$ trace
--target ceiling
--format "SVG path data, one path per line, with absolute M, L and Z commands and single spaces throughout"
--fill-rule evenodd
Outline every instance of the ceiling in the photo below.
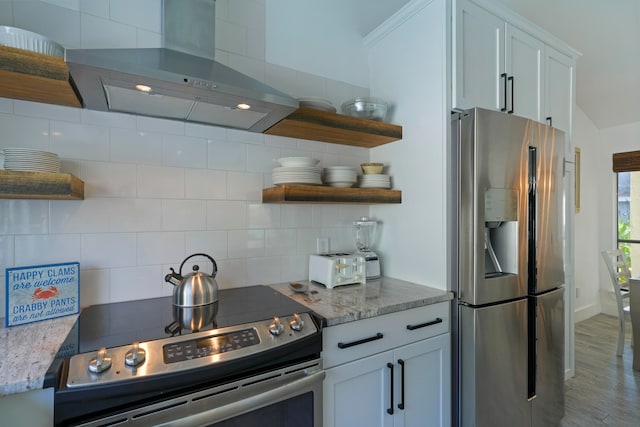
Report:
M 612 127 L 640 121 L 640 0 L 495 0 L 543 28 L 583 54 L 577 61 L 576 102 L 578 106 L 598 128 Z M 366 34 L 406 4 L 410 0 L 388 0 L 377 2 L 366 0 L 349 0 L 367 13 L 360 13 L 360 29 Z

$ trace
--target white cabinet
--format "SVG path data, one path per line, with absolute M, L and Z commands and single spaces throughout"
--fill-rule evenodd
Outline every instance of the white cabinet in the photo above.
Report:
M 504 87 L 507 83 L 504 65 L 504 21 L 491 14 L 473 3 L 459 0 L 454 13 L 454 35 L 455 45 L 453 55 L 453 108 L 465 109 L 477 107 L 506 111 Z
M 456 0 L 453 30 L 453 63 L 452 102 L 454 110 L 478 107 L 493 109 L 543 122 L 553 122 L 554 126 L 567 131 L 571 126 L 573 97 L 575 60 L 564 54 L 536 36 L 539 31 L 519 18 L 516 23 L 509 22 L 509 12 L 504 12 L 502 16 L 496 15 L 496 7 L 477 0 Z
M 551 125 L 566 132 L 571 136 L 573 109 L 575 95 L 574 91 L 575 85 L 575 61 L 549 46 L 545 46 L 545 73 L 546 77 L 545 84 L 545 113 L 544 118 L 549 121 Z M 567 147 L 569 150 L 569 143 Z
M 327 328 L 323 332 L 323 359 L 326 370 L 324 389 L 324 427 L 347 427 L 449 426 L 451 418 L 451 380 L 449 318 L 449 302 L 432 305 Z

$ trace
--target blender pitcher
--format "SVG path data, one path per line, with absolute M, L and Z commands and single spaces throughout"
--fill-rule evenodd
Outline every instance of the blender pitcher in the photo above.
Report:
M 366 276 L 367 280 L 372 279 L 380 278 L 380 265 L 378 255 L 372 251 L 371 247 L 373 244 L 375 237 L 377 225 L 377 221 L 371 219 L 363 215 L 359 220 L 353 222 L 353 230 L 356 249 L 355 254 L 363 256 L 366 262 Z

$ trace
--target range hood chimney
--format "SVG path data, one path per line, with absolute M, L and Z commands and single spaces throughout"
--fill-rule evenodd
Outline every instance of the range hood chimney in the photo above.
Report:
M 252 78 L 215 61 L 215 0 L 163 0 L 163 48 L 105 49 L 71 49 L 66 51 L 65 58 L 72 80 L 80 95 L 85 108 L 103 111 L 120 112 L 220 126 L 256 132 L 263 132 L 287 116 L 299 106 L 297 100 Z

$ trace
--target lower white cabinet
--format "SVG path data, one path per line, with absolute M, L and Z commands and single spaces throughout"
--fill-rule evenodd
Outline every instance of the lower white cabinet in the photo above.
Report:
M 329 357 L 329 366 L 325 365 L 326 373 L 323 398 L 325 427 L 376 427 L 449 426 L 451 421 L 451 382 L 449 314 L 448 302 L 341 325 L 339 329 L 356 329 L 351 333 L 361 333 L 361 338 L 338 341 L 344 348 L 339 347 L 327 349 L 327 353 L 358 350 L 358 357 L 367 346 L 379 349 L 384 343 L 385 337 L 403 338 L 404 344 L 333 366 L 330 361 L 337 359 Z M 420 338 L 413 343 L 411 332 Z M 324 331 L 335 332 L 331 326 Z

